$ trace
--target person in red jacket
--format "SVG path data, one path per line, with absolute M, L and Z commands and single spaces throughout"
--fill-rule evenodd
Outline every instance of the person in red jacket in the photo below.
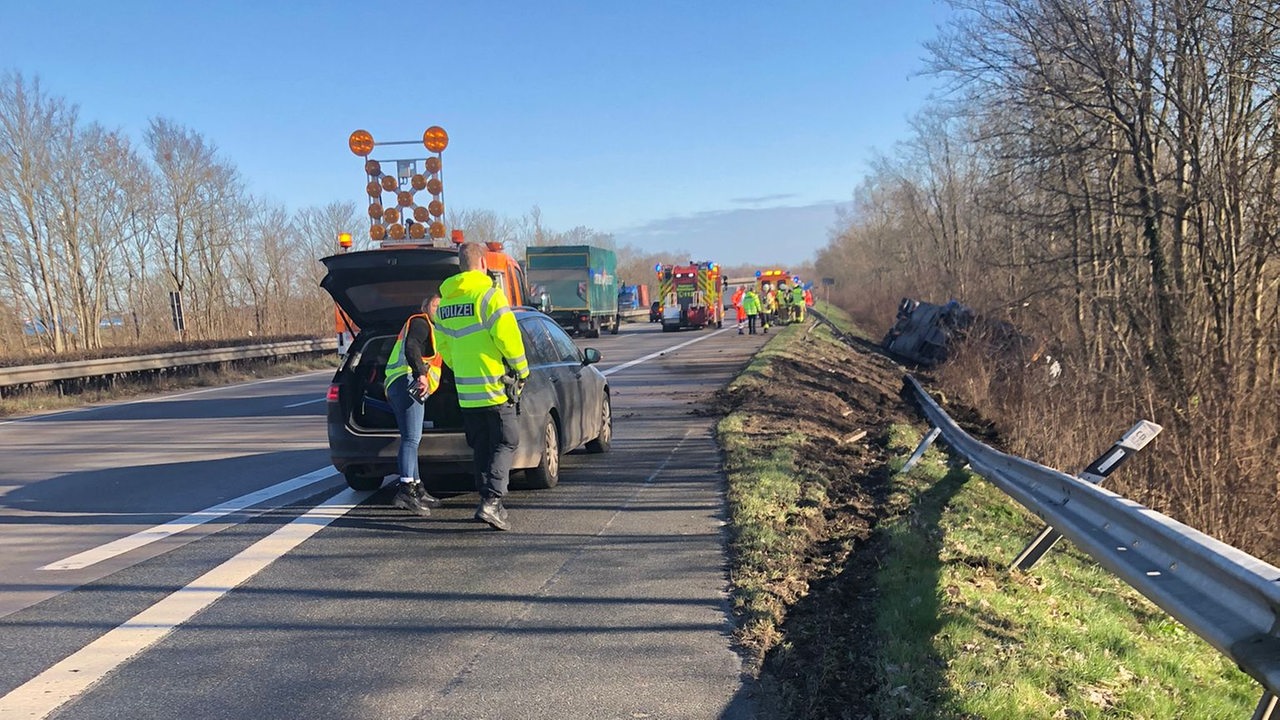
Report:
M 735 309 L 738 334 L 740 335 L 744 334 L 744 327 L 746 319 L 746 313 L 743 304 L 743 300 L 746 290 L 745 286 L 739 286 L 732 297 L 732 305 Z

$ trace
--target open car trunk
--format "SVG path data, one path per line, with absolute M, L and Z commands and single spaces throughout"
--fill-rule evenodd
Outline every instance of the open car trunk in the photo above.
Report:
M 396 334 L 370 336 L 357 353 L 348 358 L 349 370 L 345 377 L 349 387 L 343 388 L 344 397 L 353 398 L 349 406 L 348 424 L 357 432 L 378 433 L 397 433 L 397 426 L 393 412 L 387 401 L 384 388 L 385 368 L 396 339 Z M 436 430 L 460 431 L 463 425 L 452 370 L 446 365 L 443 369 L 440 388 L 426 400 L 424 410 L 424 435 Z

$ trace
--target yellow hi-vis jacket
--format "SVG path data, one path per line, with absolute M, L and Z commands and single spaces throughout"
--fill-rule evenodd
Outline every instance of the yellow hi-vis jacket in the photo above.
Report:
M 422 318 L 427 322 L 429 330 L 428 340 L 433 345 L 428 349 L 432 354 L 422 356 L 422 361 L 427 370 L 428 394 L 433 394 L 439 387 L 441 376 L 442 363 L 440 354 L 435 348 L 435 334 L 430 317 L 424 313 L 418 313 L 407 319 L 402 328 L 392 349 L 385 372 L 384 389 L 389 388 L 393 381 L 412 372 L 412 368 L 405 353 L 405 340 L 409 332 L 410 325 L 415 318 Z
M 528 379 L 529 368 L 519 327 L 503 293 L 495 287 L 490 277 L 482 271 L 467 271 L 449 278 L 440 286 L 441 300 L 435 314 L 436 349 L 453 371 L 458 392 L 459 404 L 461 408 L 481 408 L 499 405 L 508 402 L 502 377 L 510 370 L 519 380 Z

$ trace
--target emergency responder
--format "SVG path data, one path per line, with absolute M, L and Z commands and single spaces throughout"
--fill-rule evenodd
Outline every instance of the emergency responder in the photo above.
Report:
M 489 277 L 484 245 L 464 242 L 459 251 L 460 273 L 445 280 L 441 287 L 441 301 L 436 313 L 437 346 L 444 361 L 453 371 L 468 444 L 473 450 L 476 488 L 482 499 L 474 517 L 499 530 L 511 528 L 502 500 L 508 489 L 510 471 L 518 441 L 516 410 L 519 394 L 529 376 L 529 368 L 518 324 L 504 296 Z
M 756 334 L 756 326 L 761 317 L 761 302 L 759 297 L 753 288 L 748 288 L 745 293 L 742 302 L 743 309 L 748 319 L 749 334 Z
M 400 441 L 397 458 L 399 477 L 399 487 L 393 501 L 395 506 L 425 517 L 430 515 L 430 508 L 438 506 L 441 501 L 426 492 L 418 467 L 418 451 L 422 435 L 425 399 L 439 387 L 442 363 L 435 347 L 430 313 L 439 300 L 438 294 L 422 301 L 420 312 L 409 317 L 400 330 L 385 369 L 384 389 L 398 426 Z
M 789 286 L 784 282 L 779 282 L 777 289 L 777 301 L 779 305 L 779 312 L 776 319 L 778 323 L 782 324 L 791 322 L 791 291 Z
M 770 283 L 763 283 L 763 294 L 760 299 L 761 301 L 761 324 L 763 333 L 767 334 L 768 330 L 777 308 L 776 292 Z
M 743 305 L 743 300 L 745 293 L 745 286 L 739 286 L 732 297 L 731 303 L 735 311 L 738 334 L 740 335 L 744 334 L 744 329 L 746 314 Z
M 794 280 L 791 292 L 792 294 L 792 306 L 794 317 L 797 322 L 803 322 L 805 318 L 805 309 L 806 305 L 805 296 L 805 289 L 797 276 Z

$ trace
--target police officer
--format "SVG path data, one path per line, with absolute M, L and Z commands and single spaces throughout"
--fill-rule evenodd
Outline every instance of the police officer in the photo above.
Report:
M 762 305 L 759 296 L 753 288 L 748 288 L 744 294 L 742 302 L 742 306 L 748 319 L 749 330 L 749 334 L 756 334 L 756 325 L 761 316 Z
M 482 500 L 474 516 L 498 530 L 509 530 L 511 526 L 501 499 L 507 494 L 510 471 L 518 441 L 515 402 L 530 373 L 518 324 L 503 294 L 489 277 L 484 245 L 466 242 L 459 249 L 460 273 L 446 280 L 441 286 L 441 301 L 436 313 L 437 349 L 453 371 L 468 444 L 473 450 L 476 486 Z
M 427 493 L 421 479 L 418 466 L 418 454 L 423 426 L 425 399 L 439 387 L 441 372 L 440 358 L 436 352 L 429 311 L 440 297 L 434 296 L 423 301 L 420 312 L 407 319 L 398 335 L 385 368 L 384 390 L 395 416 L 401 440 L 397 458 L 399 475 L 399 488 L 393 502 L 395 506 L 425 517 L 430 515 L 430 508 L 440 505 L 440 500 Z

